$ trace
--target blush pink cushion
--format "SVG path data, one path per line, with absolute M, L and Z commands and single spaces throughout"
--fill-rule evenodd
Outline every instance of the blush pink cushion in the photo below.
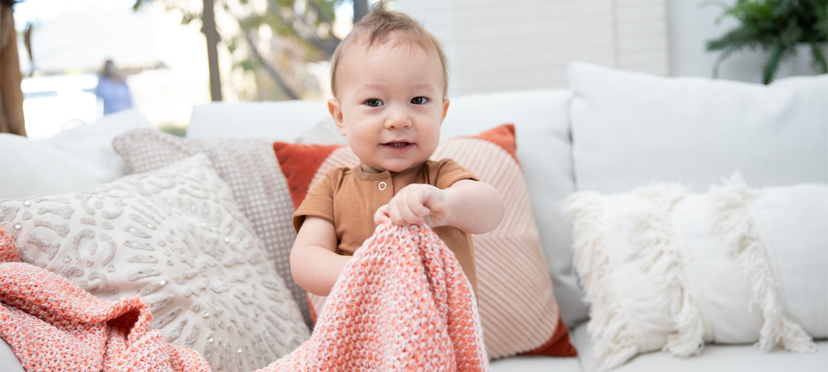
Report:
M 537 226 L 533 217 L 522 169 L 515 154 L 516 146 L 514 125 L 506 124 L 494 128 L 473 137 L 460 137 L 441 142 L 431 159 L 451 158 L 474 173 L 481 181 L 489 183 L 502 195 L 505 206 L 505 216 L 499 227 L 488 233 L 474 236 L 480 317 L 484 332 L 484 339 L 488 356 L 493 359 L 519 354 L 537 354 L 555 356 L 574 356 L 578 353 L 570 343 L 568 330 L 561 319 L 541 247 Z M 310 186 L 326 174 L 330 168 L 345 166 L 355 166 L 359 161 L 350 148 L 325 145 L 295 144 L 276 142 L 273 146 L 291 190 L 294 204 L 301 204 Z M 321 315 L 324 309 L 325 298 L 309 295 L 312 313 Z

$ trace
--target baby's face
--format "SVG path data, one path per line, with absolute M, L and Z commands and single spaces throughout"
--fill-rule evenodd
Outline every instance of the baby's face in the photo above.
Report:
M 342 134 L 346 136 L 350 147 L 363 163 L 363 170 L 368 173 L 378 173 L 386 170 L 397 172 L 412 168 L 427 160 L 436 149 L 440 136 L 440 128 L 450 101 L 443 98 L 443 72 L 439 58 L 435 51 L 428 52 L 415 45 L 395 45 L 395 40 L 391 39 L 383 45 L 375 45 L 370 50 L 356 42 L 347 51 L 338 69 L 337 98 L 329 101 L 329 109 Z

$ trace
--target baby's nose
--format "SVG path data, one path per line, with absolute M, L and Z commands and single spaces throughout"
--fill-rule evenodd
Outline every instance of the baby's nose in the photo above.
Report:
M 389 114 L 385 122 L 385 127 L 388 129 L 399 129 L 411 127 L 413 125 L 413 121 L 407 110 L 403 109 L 397 109 L 393 110 L 390 110 Z

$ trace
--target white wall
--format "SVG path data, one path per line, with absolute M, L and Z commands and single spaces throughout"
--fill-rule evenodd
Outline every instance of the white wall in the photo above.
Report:
M 570 61 L 585 61 L 612 67 L 663 75 L 669 72 L 667 41 L 666 8 L 662 0 L 397 0 L 398 8 L 418 20 L 443 43 L 451 68 L 449 90 L 451 96 L 500 91 L 549 88 L 563 88 L 567 86 L 566 69 Z
M 616 68 L 662 75 L 712 77 L 712 67 L 719 54 L 705 51 L 706 41 L 718 37 L 737 25 L 734 19 L 725 19 L 717 26 L 715 20 L 723 11 L 720 6 L 711 5 L 702 7 L 702 0 L 397 0 L 398 9 L 418 20 L 443 43 L 451 67 L 449 96 L 500 91 L 567 87 L 566 66 L 573 61 L 585 61 Z M 763 63 L 767 57 L 764 52 L 747 52 L 733 55 L 720 66 L 720 79 L 760 82 Z M 810 51 L 800 47 L 799 57 L 782 65 L 777 77 L 814 74 L 810 67 Z M 729 5 L 737 0 L 723 0 Z

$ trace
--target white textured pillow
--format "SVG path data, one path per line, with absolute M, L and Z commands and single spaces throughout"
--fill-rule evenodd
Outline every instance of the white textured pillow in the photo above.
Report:
M 201 353 L 215 370 L 248 371 L 265 366 L 291 351 L 310 336 L 301 315 L 282 279 L 265 256 L 263 245 L 233 199 L 230 188 L 216 173 L 206 155 L 200 154 L 159 170 L 130 176 L 86 190 L 66 194 L 44 195 L 21 200 L 0 200 L 0 223 L 16 240 L 23 261 L 62 275 L 98 297 L 111 300 L 130 295 L 141 294 L 150 302 L 153 313 L 153 327 L 163 330 L 167 342 L 193 348 Z
M 586 292 L 586 300 L 591 306 L 588 328 L 594 347 L 593 351 L 603 369 L 617 367 L 637 353 L 663 349 L 677 356 L 689 356 L 700 352 L 705 342 L 728 343 L 753 343 L 765 350 L 781 347 L 798 352 L 808 352 L 815 348 L 810 337 L 828 338 L 828 230 L 828 186 L 810 184 L 754 190 L 748 188 L 739 176 L 733 176 L 723 187 L 714 186 L 704 195 L 688 194 L 682 186 L 675 184 L 657 184 L 612 197 L 593 192 L 579 192 L 567 198 L 564 211 L 574 222 L 575 266 Z
M 267 259 L 274 264 L 277 272 L 285 281 L 303 313 L 307 315 L 306 292 L 295 283 L 290 270 L 289 255 L 296 236 L 291 220 L 294 209 L 290 199 L 290 191 L 274 154 L 272 141 L 264 138 L 232 139 L 205 141 L 185 139 L 150 128 L 131 131 L 115 138 L 112 145 L 125 162 L 130 173 L 140 173 L 158 169 L 199 153 L 204 153 L 211 159 L 217 173 L 229 186 L 240 209 L 251 223 L 257 235 L 263 240 Z M 305 321 L 310 324 L 309 314 Z
M 621 193 L 656 182 L 680 182 L 699 192 L 739 168 L 748 183 L 756 187 L 828 182 L 828 75 L 781 79 L 768 86 L 697 78 L 667 78 L 617 70 L 581 63 L 574 63 L 569 66 L 570 86 L 574 94 L 571 107 L 574 167 L 578 190 L 592 190 L 604 193 Z
M 113 138 L 119 134 L 135 128 L 151 127 L 150 123 L 136 111 L 128 110 L 107 116 L 94 124 L 83 125 L 62 131 L 53 138 L 41 140 L 32 140 L 19 136 L 0 133 L 0 148 L 2 152 L 0 159 L 0 198 L 20 198 L 47 193 L 59 193 L 68 192 L 111 181 L 126 175 L 126 167 L 123 161 L 113 150 L 111 144 Z

